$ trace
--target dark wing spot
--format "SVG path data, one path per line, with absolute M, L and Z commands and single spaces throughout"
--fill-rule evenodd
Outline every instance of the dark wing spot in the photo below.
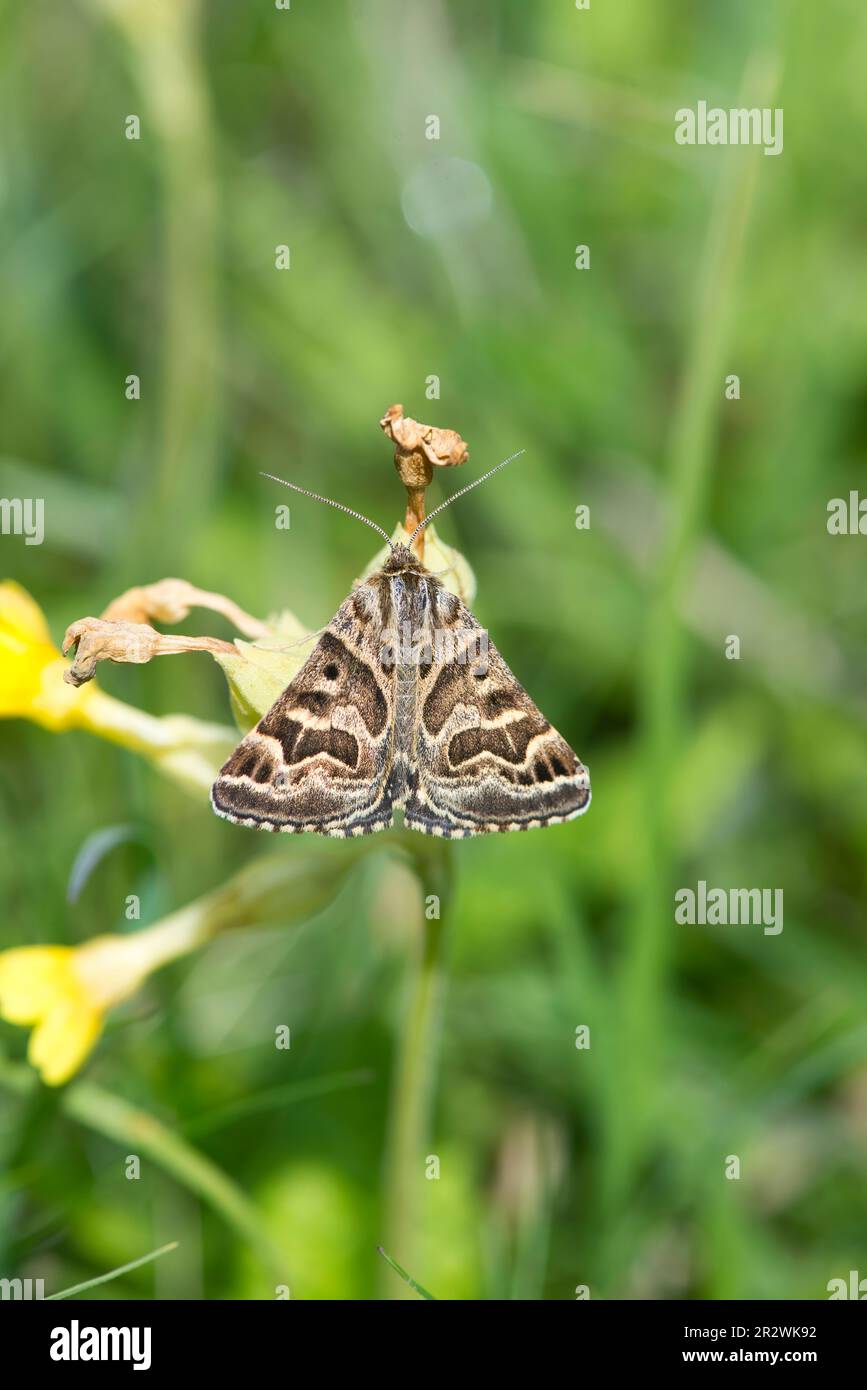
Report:
M 305 729 L 298 741 L 296 752 L 296 760 L 306 757 L 314 756 L 319 753 L 326 753 L 349 768 L 355 768 L 358 762 L 359 750 L 357 739 L 350 732 L 331 727 L 327 730 Z
M 324 668 L 323 675 L 326 680 L 333 681 L 337 680 L 339 676 L 339 669 L 337 665 L 333 663 L 330 663 Z
M 320 647 L 328 665 L 332 663 L 339 667 L 342 683 L 338 691 L 323 696 L 330 704 L 335 698 L 339 701 L 347 697 L 358 709 L 369 732 L 377 737 L 383 732 L 387 721 L 387 705 L 373 671 L 340 640 L 327 632 L 321 640 Z
M 299 691 L 296 701 L 297 705 L 315 715 L 322 712 L 330 700 L 329 695 L 322 691 L 314 690 L 312 691 Z
M 259 730 L 264 736 L 275 738 L 281 745 L 285 762 L 291 764 L 296 761 L 295 750 L 302 726 L 298 721 L 290 719 L 277 709 L 273 709 L 260 723 Z
M 507 690 L 493 690 L 486 698 L 485 705 L 487 717 L 494 718 L 505 709 L 513 708 L 515 704 L 514 693 Z
M 454 707 L 466 693 L 466 668 L 452 662 L 443 665 L 423 705 L 423 718 L 425 729 L 432 734 L 438 734 L 445 724 Z
M 307 728 L 299 722 L 276 715 L 272 711 L 270 717 L 259 724 L 261 734 L 275 738 L 280 742 L 286 764 L 290 767 L 319 753 L 326 753 L 349 768 L 355 768 L 358 763 L 359 750 L 356 738 L 350 733 L 333 727 L 326 729 Z
M 551 759 L 551 765 L 555 775 L 564 777 L 569 775 L 568 770 L 559 757 L 555 753 Z
M 534 763 L 534 772 L 537 782 L 546 782 L 554 780 L 552 774 L 548 767 L 541 759 L 537 759 Z
M 237 777 L 247 777 L 261 784 L 270 781 L 272 769 L 272 762 L 267 750 L 261 743 L 255 743 L 248 748 L 240 748 L 236 760 L 231 758 L 225 769 L 229 775 Z
M 540 732 L 541 721 L 527 717 L 510 722 L 506 728 L 474 728 L 458 731 L 449 742 L 448 755 L 450 763 L 453 768 L 475 756 L 486 752 L 491 754 L 502 762 L 517 767 L 524 763 L 530 741 Z M 548 780 L 552 780 L 547 768 L 540 761 Z

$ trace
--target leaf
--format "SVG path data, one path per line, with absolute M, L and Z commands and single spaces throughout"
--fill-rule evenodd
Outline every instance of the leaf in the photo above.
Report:
M 214 658 L 223 670 L 228 683 L 232 712 L 239 730 L 245 735 L 273 705 L 305 662 L 319 634 L 314 633 L 290 643 L 278 636 L 251 642 L 236 638 L 237 653 L 215 653 Z
M 91 875 L 99 864 L 113 849 L 122 844 L 139 839 L 139 832 L 135 825 L 128 824 L 117 824 L 94 832 L 87 837 L 78 852 L 70 872 L 67 890 L 67 902 L 72 903 L 77 901 Z

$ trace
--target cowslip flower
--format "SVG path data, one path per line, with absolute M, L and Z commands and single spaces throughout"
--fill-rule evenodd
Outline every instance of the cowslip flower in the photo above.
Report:
M 33 1027 L 27 1057 L 48 1085 L 61 1085 L 78 1069 L 91 1052 L 102 1031 L 106 1012 L 132 995 L 150 972 L 196 945 L 199 937 L 190 931 L 189 924 L 168 922 L 125 937 L 108 935 L 95 938 L 80 946 L 41 945 L 15 948 L 0 952 L 0 1017 L 11 1023 Z
M 300 924 L 324 909 L 337 894 L 354 866 L 371 848 L 360 841 L 335 854 L 334 846 L 311 847 L 303 857 L 274 853 L 264 855 L 216 889 L 152 925 L 126 935 L 102 935 L 77 946 L 35 945 L 0 950 L 0 1017 L 13 1024 L 32 1027 L 27 1056 L 46 1084 L 55 1086 L 65 1083 L 86 1061 L 102 1032 L 107 1013 L 137 992 L 148 976 L 164 965 L 199 948 L 224 930 L 253 926 Z
M 63 678 L 70 668 L 53 642 L 44 615 L 35 600 L 15 581 L 0 582 L 0 717 L 26 718 L 55 733 L 80 728 L 145 755 L 176 780 L 199 791 L 210 785 L 215 772 L 236 741 L 231 729 L 184 716 L 156 718 L 105 693 L 94 681 L 76 688 Z
M 0 714 L 7 717 L 26 717 L 54 731 L 85 726 L 92 717 L 94 704 L 100 704 L 100 693 L 95 686 L 78 698 L 62 681 L 65 663 L 55 646 L 40 608 L 25 590 L 12 580 L 0 584 Z

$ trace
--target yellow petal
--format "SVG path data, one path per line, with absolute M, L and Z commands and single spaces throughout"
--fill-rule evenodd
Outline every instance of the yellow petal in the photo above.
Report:
M 0 582 L 0 716 L 29 718 L 54 732 L 91 723 L 91 712 L 100 699 L 95 687 L 76 689 L 63 680 L 67 665 L 53 642 L 42 611 L 29 594 L 13 581 Z
M 57 946 L 35 946 L 10 949 L 0 953 L 0 1015 L 10 1022 L 18 1024 L 35 1023 L 53 1009 L 80 997 L 82 991 L 74 975 L 72 948 Z
M 60 1085 L 70 1078 L 80 1067 L 94 1046 L 102 1030 L 102 1014 L 80 1000 L 65 1003 L 54 1008 L 32 1033 L 28 1049 L 28 1058 L 31 1064 L 41 1072 L 43 1080 L 47 1085 Z
M 25 644 L 53 646 L 50 632 L 43 614 L 35 600 L 16 582 L 9 580 L 0 583 L 0 638 Z
M 66 665 L 54 644 L 41 609 L 26 591 L 11 580 L 0 584 L 0 715 L 8 717 L 28 717 L 52 729 L 68 728 L 80 720 L 83 704 L 80 693 L 62 681 Z
M 44 672 L 56 663 L 61 665 L 58 652 L 49 644 L 32 642 L 13 631 L 5 630 L 0 624 L 0 715 L 8 717 L 30 717 L 34 703 L 42 693 Z

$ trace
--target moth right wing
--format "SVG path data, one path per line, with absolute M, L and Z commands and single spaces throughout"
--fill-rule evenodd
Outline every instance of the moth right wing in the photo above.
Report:
M 428 835 L 459 838 L 495 832 L 522 830 L 569 821 L 585 811 L 591 799 L 589 773 L 569 745 L 544 717 L 465 605 L 455 596 L 440 588 L 435 596 L 434 624 L 441 635 L 451 632 L 453 640 L 420 672 L 410 790 L 405 806 L 405 825 Z
M 391 772 L 393 767 L 394 675 L 382 667 L 382 624 L 377 593 L 371 585 L 361 585 L 341 606 L 303 667 L 268 711 L 227 760 L 211 790 L 211 803 L 217 814 L 237 824 L 290 833 L 309 831 L 336 837 L 354 836 L 380 830 L 392 824 Z

